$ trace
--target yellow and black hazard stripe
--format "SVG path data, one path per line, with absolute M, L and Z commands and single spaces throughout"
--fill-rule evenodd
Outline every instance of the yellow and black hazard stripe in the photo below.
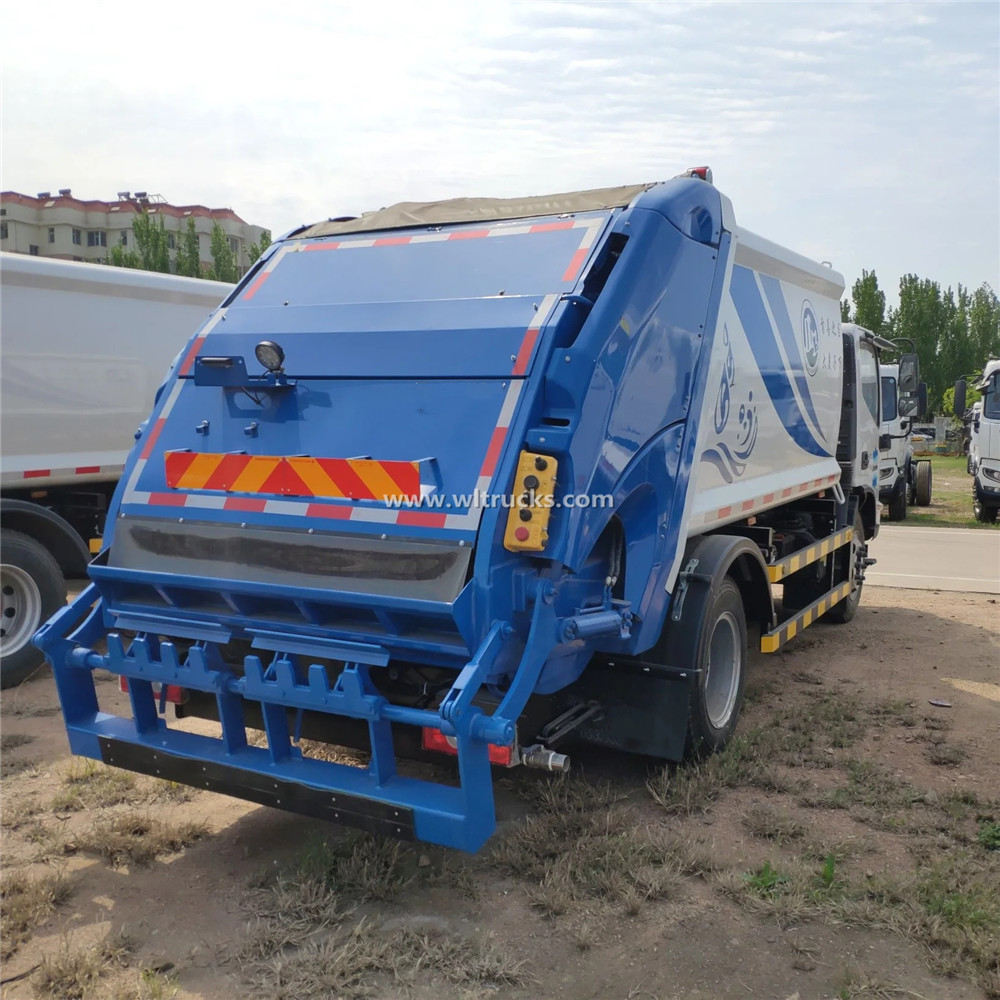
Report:
M 770 583 L 778 583 L 785 577 L 826 556 L 838 548 L 850 543 L 853 537 L 853 531 L 852 527 L 846 527 L 832 535 L 774 563 L 769 564 L 767 568 Z
M 773 653 L 848 596 L 851 590 L 851 581 L 845 581 L 774 630 L 762 635 L 760 641 L 760 651 L 764 653 Z

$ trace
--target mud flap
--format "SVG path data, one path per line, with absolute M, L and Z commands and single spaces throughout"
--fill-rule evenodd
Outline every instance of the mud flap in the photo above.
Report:
M 575 734 L 582 742 L 621 749 L 671 761 L 682 761 L 684 753 L 691 688 L 695 672 L 641 661 L 617 658 L 592 662 L 572 689 L 574 698 L 601 703 L 603 713 L 579 726 Z

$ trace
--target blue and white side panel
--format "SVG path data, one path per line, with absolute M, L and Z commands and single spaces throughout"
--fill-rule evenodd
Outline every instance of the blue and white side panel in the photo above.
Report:
M 833 486 L 841 477 L 836 455 L 843 373 L 843 353 L 839 300 L 845 284 L 840 274 L 745 231 L 734 232 L 735 251 L 715 333 L 706 391 L 698 426 L 697 466 L 693 475 L 687 522 L 691 536 Z

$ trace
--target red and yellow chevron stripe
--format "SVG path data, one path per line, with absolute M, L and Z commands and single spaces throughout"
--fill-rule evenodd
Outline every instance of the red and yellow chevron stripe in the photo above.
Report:
M 165 454 L 166 483 L 170 489 L 200 490 L 310 497 L 381 500 L 387 497 L 413 498 L 420 495 L 420 463 L 416 461 L 379 461 L 368 459 L 344 459 L 247 455 L 172 451 Z

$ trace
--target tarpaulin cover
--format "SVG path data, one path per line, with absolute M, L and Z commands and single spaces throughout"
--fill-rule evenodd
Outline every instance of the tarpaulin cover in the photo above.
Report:
M 639 184 L 550 195 L 506 199 L 496 198 L 460 198 L 428 203 L 404 202 L 345 221 L 328 221 L 316 224 L 296 234 L 297 239 L 348 233 L 378 231 L 403 228 L 564 215 L 627 206 L 637 196 L 654 185 Z

